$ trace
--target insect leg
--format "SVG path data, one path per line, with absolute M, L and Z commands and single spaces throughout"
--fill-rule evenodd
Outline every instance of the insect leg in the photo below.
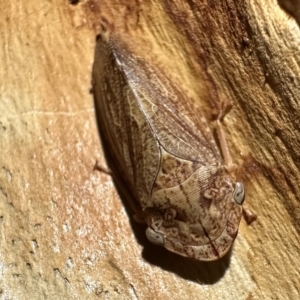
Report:
M 222 123 L 222 121 L 224 117 L 230 110 L 232 108 L 232 104 L 229 102 L 223 102 L 222 105 L 221 111 L 216 121 L 216 130 L 218 137 L 224 162 L 225 168 L 226 168 L 228 172 L 232 173 L 236 171 L 237 167 L 233 162 L 232 158 L 230 154 L 229 149 L 225 135 L 225 132 Z
M 107 174 L 108 175 L 112 175 L 112 171 L 108 168 L 100 164 L 99 163 L 96 159 L 96 162 L 93 169 Z

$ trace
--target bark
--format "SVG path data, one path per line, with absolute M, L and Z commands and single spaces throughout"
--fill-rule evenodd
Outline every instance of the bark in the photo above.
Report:
M 251 1 L 143 0 L 93 0 L 69 3 L 65 1 L 43 2 L 30 0 L 17 3 L 4 1 L 0 5 L 2 16 L 0 22 L 1 46 L 0 157 L 0 250 L 1 268 L 0 291 L 1 299 L 249 299 L 297 299 L 299 294 L 299 235 L 300 225 L 299 190 L 300 186 L 299 91 L 300 32 L 297 20 L 299 15 L 296 1 L 255 0 Z M 239 177 L 246 187 L 246 205 L 257 212 L 259 218 L 250 225 L 242 219 L 239 233 L 231 253 L 219 261 L 205 263 L 192 261 L 172 254 L 147 242 L 142 225 L 135 223 L 127 212 L 109 175 L 93 169 L 97 160 L 102 165 L 106 165 L 97 128 L 91 84 L 91 72 L 97 33 L 106 28 L 112 30 L 131 47 L 133 51 L 150 61 L 154 59 L 173 74 L 171 79 L 185 86 L 186 91 L 200 103 L 211 125 L 224 99 L 233 102 L 233 109 L 224 120 L 227 138 L 234 161 L 240 166 Z M 180 70 L 178 74 L 171 70 Z

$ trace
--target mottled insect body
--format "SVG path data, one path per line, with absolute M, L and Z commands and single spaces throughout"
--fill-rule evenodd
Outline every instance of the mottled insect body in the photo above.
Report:
M 156 66 L 136 57 L 118 40 L 111 37 L 107 39 L 103 38 L 98 40 L 93 72 L 95 97 L 101 130 L 113 160 L 125 182 L 124 186 L 132 196 L 135 205 L 148 225 L 146 235 L 150 241 L 181 255 L 199 260 L 214 260 L 223 256 L 229 249 L 237 234 L 242 211 L 242 204 L 244 197 L 243 185 L 232 178 L 229 166 L 224 163 L 207 122 L 198 106 Z M 220 141 L 227 157 L 226 141 Z M 222 136 L 220 123 L 217 124 Z

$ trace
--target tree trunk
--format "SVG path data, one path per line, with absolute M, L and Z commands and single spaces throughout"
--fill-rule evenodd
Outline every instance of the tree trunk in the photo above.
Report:
M 300 284 L 299 238 L 300 222 L 299 192 L 300 188 L 299 88 L 300 34 L 296 1 L 254 0 L 241 1 L 227 0 L 218 1 L 182 0 L 112 0 L 68 2 L 58 0 L 51 2 L 29 0 L 18 3 L 3 1 L 1 7 L 1 63 L 0 140 L 0 219 L 1 231 L 0 250 L 1 268 L 0 291 L 2 299 L 231 299 L 298 299 Z M 249 225 L 245 220 L 241 221 L 239 233 L 231 252 L 222 259 L 212 262 L 197 262 L 178 256 L 147 242 L 144 233 L 145 227 L 132 221 L 132 216 L 127 213 L 110 176 L 93 168 L 96 163 L 106 166 L 98 131 L 91 85 L 91 73 L 97 34 L 105 28 L 111 30 L 138 55 L 150 62 L 154 60 L 172 74 L 172 79 L 197 101 L 213 129 L 215 117 L 224 101 L 231 101 L 234 107 L 224 120 L 227 139 L 234 162 L 240 166 L 238 176 L 245 186 L 247 207 L 257 212 L 258 219 Z

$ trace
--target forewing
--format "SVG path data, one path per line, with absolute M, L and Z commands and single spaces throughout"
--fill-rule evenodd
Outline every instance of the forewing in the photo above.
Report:
M 151 192 L 152 186 L 156 176 L 159 165 L 160 155 L 158 145 L 147 119 L 144 114 L 139 103 L 140 99 L 136 95 L 133 86 L 128 84 L 128 79 L 124 71 L 124 64 L 120 64 L 118 51 L 113 42 L 106 42 L 102 37 L 97 43 L 95 59 L 93 71 L 94 85 L 94 90 L 99 119 L 99 123 L 109 150 L 113 159 L 126 181 L 130 186 L 128 187 L 140 201 L 146 202 Z
M 143 113 L 157 140 L 166 151 L 175 156 L 191 161 L 200 163 L 204 165 L 217 164 L 221 159 L 219 151 L 207 122 L 199 106 L 190 98 L 186 94 L 181 87 L 174 85 L 167 75 L 159 68 L 131 55 L 129 55 L 124 51 L 125 47 L 115 43 L 117 58 L 124 71 L 131 90 L 134 94 Z

